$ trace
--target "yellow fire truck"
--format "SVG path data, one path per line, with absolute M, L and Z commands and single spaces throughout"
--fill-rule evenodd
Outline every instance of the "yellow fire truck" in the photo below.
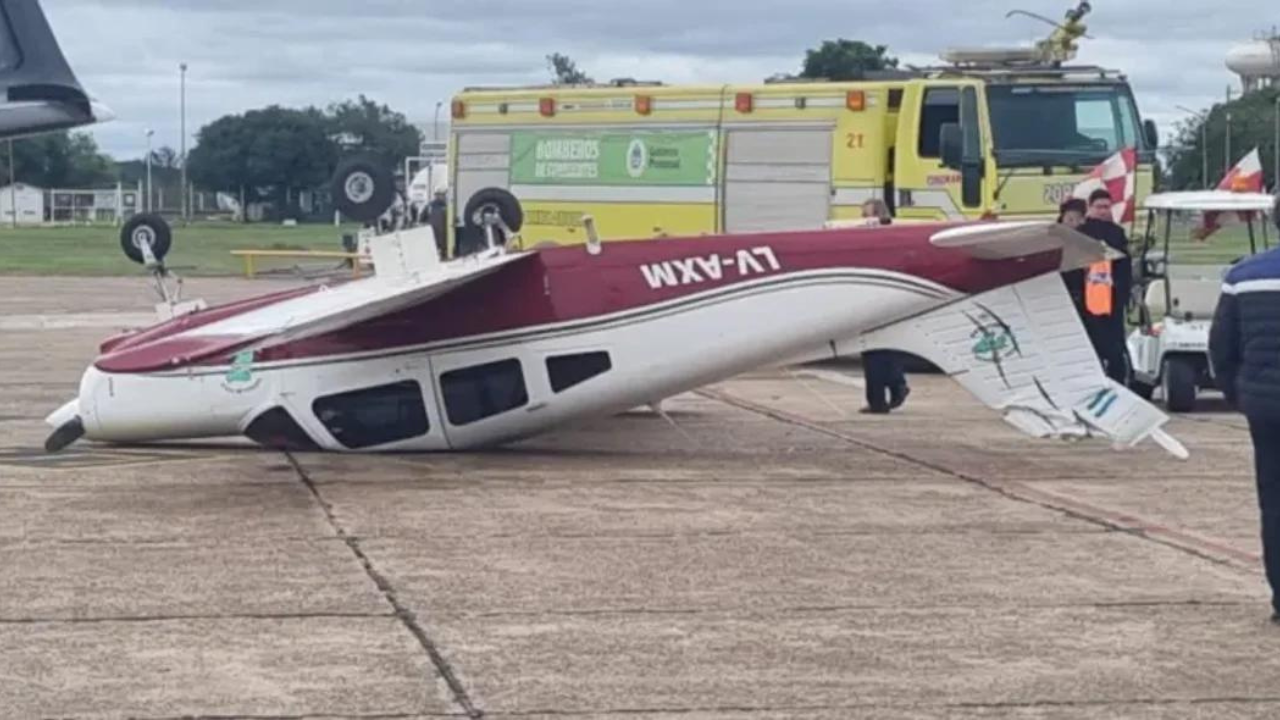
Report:
M 830 221 L 857 217 L 867 199 L 883 198 L 896 218 L 923 220 L 1048 217 L 1094 166 L 1122 148 L 1137 148 L 1139 159 L 1137 190 L 1139 201 L 1152 190 L 1157 133 L 1152 121 L 1142 122 L 1126 78 L 1117 72 L 1095 67 L 1065 66 L 1083 29 L 1077 9 L 1049 40 L 1028 49 L 949 51 L 942 67 L 871 73 L 857 82 L 777 81 L 754 85 L 680 87 L 619 81 L 607 85 L 465 90 L 453 99 L 450 162 L 451 214 L 459 226 L 479 225 L 478 207 L 518 216 L 525 244 L 584 242 L 583 216 L 591 215 L 603 239 L 818 228 Z

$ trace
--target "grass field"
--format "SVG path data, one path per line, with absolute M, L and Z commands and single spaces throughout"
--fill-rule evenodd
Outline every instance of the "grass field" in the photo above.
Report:
M 1251 254 L 1247 227 L 1234 223 L 1212 235 L 1205 243 L 1191 239 L 1190 228 L 1175 228 L 1170 245 L 1170 251 L 1173 263 L 1177 265 L 1225 265 L 1237 258 Z M 1268 247 L 1276 247 L 1277 243 L 1275 228 L 1270 227 L 1267 237 Z M 1257 238 L 1258 251 L 1263 251 L 1263 239 L 1259 228 Z M 1161 247 L 1163 235 L 1159 235 L 1160 242 L 1155 247 Z
M 229 252 L 239 249 L 319 250 L 342 251 L 341 234 L 357 232 L 356 226 L 309 225 L 294 227 L 264 224 L 241 225 L 223 222 L 194 224 L 184 227 L 179 224 L 173 228 L 173 246 L 165 263 L 183 275 L 200 276 L 241 274 L 244 262 Z M 0 275 L 52 275 L 85 276 L 139 275 L 143 270 L 126 258 L 121 249 L 118 228 L 106 226 L 0 229 Z M 336 265 L 340 260 L 273 259 L 259 258 L 256 262 L 259 271 L 298 265 Z
M 0 228 L 0 275 L 47 275 L 100 276 L 140 274 L 141 268 L 126 259 L 121 250 L 116 227 L 99 227 Z M 305 249 L 341 251 L 341 234 L 357 232 L 357 226 L 308 225 L 296 227 L 262 224 L 241 225 L 223 222 L 175 226 L 173 248 L 166 263 L 182 274 L 196 276 L 234 275 L 243 272 L 243 260 L 230 255 L 230 251 L 240 249 Z M 1232 225 L 1217 233 L 1206 243 L 1191 241 L 1189 227 L 1175 229 L 1172 250 L 1174 265 L 1222 265 L 1249 252 L 1248 236 L 1244 226 Z M 313 267 L 337 264 L 336 260 L 272 259 L 261 258 L 256 261 L 259 271 L 303 265 Z M 1271 235 L 1271 245 L 1275 245 L 1275 231 Z

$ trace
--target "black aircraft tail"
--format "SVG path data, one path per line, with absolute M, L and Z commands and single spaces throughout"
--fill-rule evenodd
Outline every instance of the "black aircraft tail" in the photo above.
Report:
M 111 119 L 110 111 L 94 102 L 84 90 L 66 60 L 40 5 L 38 0 L 0 0 L 0 98 L 0 140 L 79 127 Z

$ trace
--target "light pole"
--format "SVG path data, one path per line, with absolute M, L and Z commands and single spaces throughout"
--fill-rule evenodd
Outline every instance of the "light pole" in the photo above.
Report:
M 147 152 L 145 160 L 146 164 L 146 194 L 147 194 L 145 206 L 148 213 L 152 213 L 152 138 L 154 134 L 154 130 L 148 129 L 146 133 L 147 141 Z
M 1278 94 L 1275 103 L 1275 118 L 1274 157 L 1273 192 L 1280 195 L 1280 94 Z
M 439 115 L 444 101 L 439 101 L 436 103 L 433 124 L 433 141 L 438 141 L 439 137 Z
M 1202 184 L 1205 190 L 1209 188 L 1208 145 L 1207 135 L 1209 116 L 1206 111 L 1196 111 L 1181 105 L 1176 105 L 1177 108 L 1198 117 L 1201 127 L 1202 180 Z
M 16 184 L 15 161 L 13 139 L 8 139 L 9 163 L 9 172 L 10 194 L 12 217 L 12 227 L 16 229 L 18 225 L 18 212 L 16 202 Z
M 1231 155 L 1231 135 L 1232 113 L 1228 110 L 1226 114 L 1225 139 L 1224 176 L 1231 171 L 1232 164 Z
M 182 205 L 182 216 L 184 223 L 189 219 L 188 190 L 187 191 L 186 117 L 185 103 L 186 99 L 185 86 L 185 78 L 188 66 L 185 62 L 180 64 L 180 127 L 181 131 L 180 142 L 181 180 L 180 192 Z

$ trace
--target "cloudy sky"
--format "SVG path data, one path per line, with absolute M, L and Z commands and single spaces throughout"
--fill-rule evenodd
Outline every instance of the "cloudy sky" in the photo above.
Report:
M 1047 28 L 1025 18 L 1005 19 L 1005 12 L 1016 7 L 1060 18 L 1070 0 L 751 0 L 730 5 L 709 0 L 158 0 L 42 0 L 48 17 L 82 83 L 120 117 L 94 132 L 104 149 L 121 159 L 143 155 L 146 128 L 155 128 L 157 145 L 179 146 L 179 63 L 189 63 L 187 99 L 189 135 L 220 115 L 270 104 L 322 106 L 363 92 L 407 114 L 412 121 L 431 126 L 436 103 L 444 100 L 443 123 L 450 95 L 464 86 L 541 82 L 546 79 L 545 54 L 566 52 L 597 80 L 625 76 L 671 83 L 757 81 L 777 72 L 798 71 L 804 49 L 840 36 L 886 45 L 907 63 L 930 63 L 947 46 L 1023 43 L 1036 39 Z M 1175 106 L 1204 107 L 1223 97 L 1234 79 L 1222 62 L 1230 46 L 1280 22 L 1280 4 L 1273 0 L 1094 0 L 1090 41 L 1085 40 L 1079 61 L 1112 66 L 1130 74 L 1142 113 L 1160 123 L 1163 134 L 1186 115 Z

